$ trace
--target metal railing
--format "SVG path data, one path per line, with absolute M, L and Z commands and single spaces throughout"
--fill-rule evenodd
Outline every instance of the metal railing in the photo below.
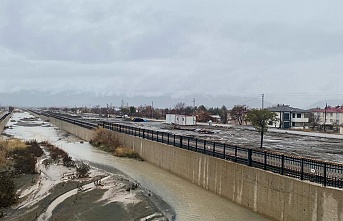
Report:
M 3 113 L 0 117 L 0 122 L 6 119 L 7 117 L 8 116 L 12 113 L 8 112 L 5 112 L 7 113 Z
M 241 147 L 222 142 L 217 142 L 209 140 L 196 138 L 188 136 L 177 135 L 170 132 L 164 132 L 136 127 L 115 123 L 107 122 L 103 121 L 97 125 L 96 124 L 61 116 L 57 114 L 50 114 L 49 116 L 86 128 L 91 129 L 97 128 L 99 126 L 114 131 L 162 143 L 184 149 L 204 154 L 257 168 L 302 180 L 305 180 L 332 187 L 343 188 L 343 164 L 332 163 L 314 159 L 306 158 L 268 151 Z M 40 115 L 45 113 L 36 113 Z
M 339 164 L 312 159 L 271 152 L 264 150 L 245 148 L 221 142 L 217 142 L 204 139 L 200 139 L 188 136 L 177 135 L 169 132 L 164 132 L 146 129 L 120 124 L 108 122 L 103 122 L 98 126 L 114 131 L 170 145 L 180 148 L 192 151 L 235 162 L 249 166 L 269 171 L 283 175 L 296 178 L 302 180 L 306 180 L 328 186 L 343 188 L 343 165 Z

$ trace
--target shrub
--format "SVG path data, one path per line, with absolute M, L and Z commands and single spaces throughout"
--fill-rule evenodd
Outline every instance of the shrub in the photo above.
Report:
M 39 145 L 36 140 L 32 140 L 27 142 L 26 141 L 27 148 L 26 148 L 28 152 L 33 154 L 36 157 L 40 157 L 42 156 L 44 152 L 43 151 Z
M 53 161 L 58 162 L 62 159 L 64 167 L 65 166 L 70 167 L 74 167 L 75 165 L 75 163 L 69 155 L 68 153 L 61 149 L 46 141 L 44 141 L 40 143 L 41 145 L 45 146 L 50 153 L 50 156 Z
M 7 207 L 8 207 L 16 203 L 16 196 L 15 185 L 12 179 L 6 174 L 1 174 L 0 177 L 0 208 Z
M 84 178 L 89 176 L 90 174 L 90 166 L 87 164 L 81 161 L 80 163 L 76 165 L 76 169 L 77 175 L 79 178 Z
M 63 158 L 63 165 L 67 167 L 73 167 L 75 166 L 75 162 L 71 159 L 73 158 L 68 155 L 64 155 Z
M 32 154 L 28 154 L 26 155 L 17 155 L 14 159 L 14 165 L 15 173 L 18 174 L 32 174 L 36 173 L 36 166 L 37 160 Z
M 137 152 L 133 151 L 131 148 L 125 147 L 119 147 L 115 150 L 114 155 L 120 157 L 136 158 L 140 158 Z
M 120 146 L 120 144 L 119 140 L 116 136 L 114 132 L 107 130 L 103 128 L 99 128 L 95 130 L 95 133 L 93 138 L 90 142 L 90 144 L 103 150 L 109 152 L 114 152 L 115 149 Z

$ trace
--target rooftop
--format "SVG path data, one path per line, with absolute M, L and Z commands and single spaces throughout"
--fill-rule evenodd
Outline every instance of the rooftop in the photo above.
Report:
M 268 110 L 274 112 L 293 112 L 304 113 L 308 111 L 306 110 L 305 110 L 297 108 L 292 107 L 289 105 L 279 104 L 277 105 L 272 107 L 266 108 Z

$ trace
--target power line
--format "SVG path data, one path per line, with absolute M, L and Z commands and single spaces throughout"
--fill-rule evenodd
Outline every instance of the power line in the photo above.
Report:
M 253 98 L 239 104 L 239 105 L 243 105 L 250 102 L 251 101 L 261 96 L 260 93 L 259 95 Z

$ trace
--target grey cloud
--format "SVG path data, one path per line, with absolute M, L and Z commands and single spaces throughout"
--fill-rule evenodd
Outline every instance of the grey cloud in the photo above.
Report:
M 343 81 L 342 72 L 343 47 L 340 43 L 343 36 L 342 16 L 339 9 L 343 3 L 336 1 L 329 3 L 318 1 L 309 1 L 299 2 L 294 0 L 283 2 L 262 0 L 257 2 L 232 0 L 233 1 L 156 1 L 113 1 L 109 0 L 97 1 L 10 1 L 3 0 L 0 4 L 0 92 L 16 93 L 27 90 L 38 91 L 48 94 L 63 94 L 63 90 L 78 94 L 89 93 L 105 96 L 109 95 L 142 96 L 161 96 L 167 94 L 174 97 L 183 97 L 194 94 L 217 96 L 234 95 L 255 96 L 262 93 L 301 93 L 314 91 L 337 92 L 342 91 L 338 82 Z

